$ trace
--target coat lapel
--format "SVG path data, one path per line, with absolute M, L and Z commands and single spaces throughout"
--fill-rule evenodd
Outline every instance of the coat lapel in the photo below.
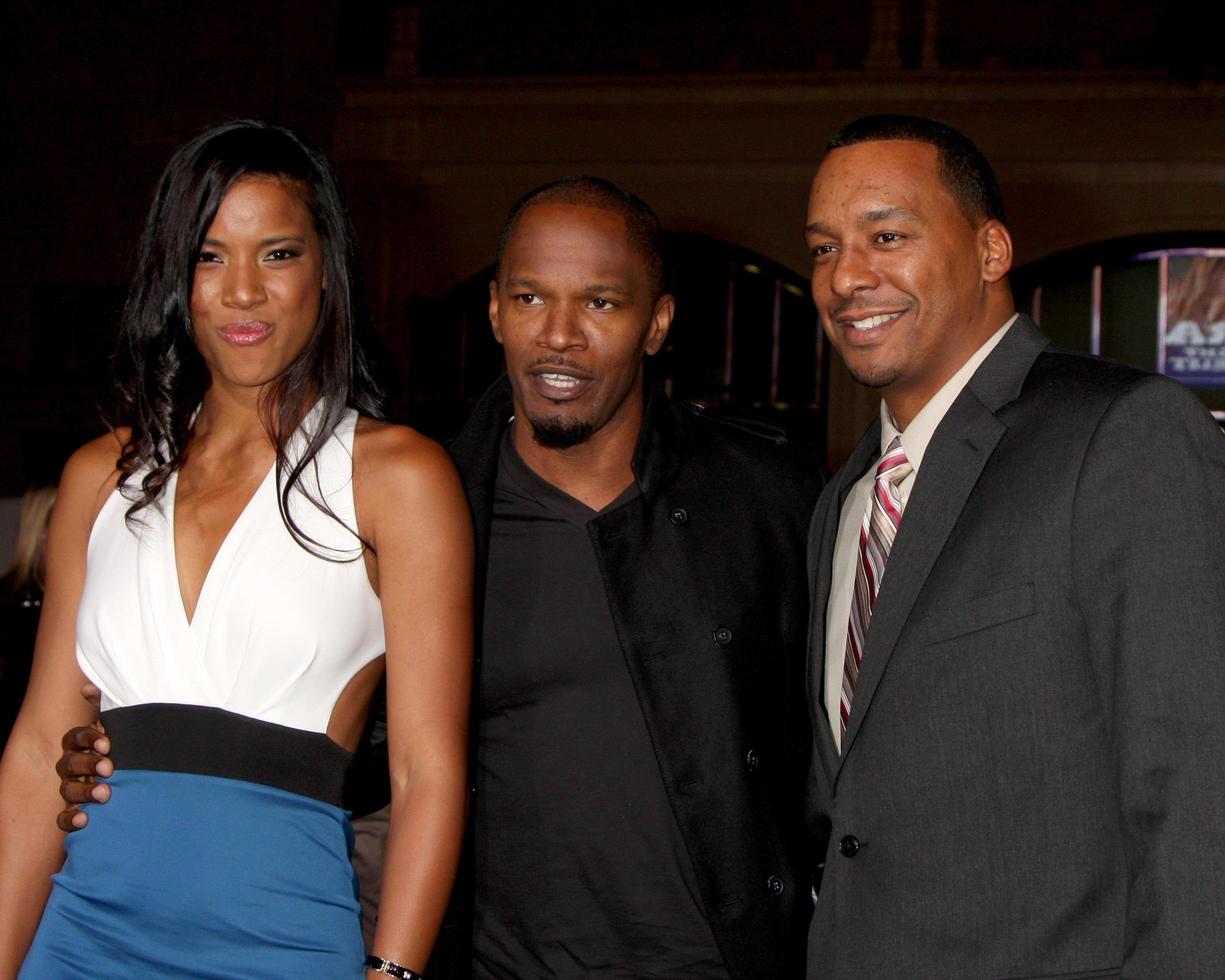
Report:
M 1015 399 L 1035 359 L 1048 342 L 1025 316 L 1021 316 L 966 386 L 939 425 L 927 449 L 892 550 L 870 624 L 851 717 L 837 771 L 844 765 L 871 707 L 872 700 L 916 600 L 994 449 L 1008 428 L 995 414 L 1001 407 Z
M 474 621 L 478 643 L 483 630 L 483 607 L 498 457 L 503 434 L 513 413 L 512 395 L 508 378 L 504 374 L 482 397 L 465 424 L 447 447 L 461 477 L 473 519 L 475 559 L 474 570 Z

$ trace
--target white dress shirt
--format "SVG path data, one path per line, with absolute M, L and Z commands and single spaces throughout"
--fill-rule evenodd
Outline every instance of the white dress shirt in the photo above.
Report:
M 858 557 L 859 531 L 870 503 L 877 465 L 875 461 L 852 487 L 843 504 L 833 557 L 833 580 L 827 607 L 824 694 L 828 718 L 836 745 L 841 750 L 840 702 L 850 615 Z M 880 405 L 881 428 L 880 453 L 882 457 L 895 436 L 901 436 L 901 444 L 913 470 L 898 486 L 903 513 L 928 444 L 946 413 L 980 365 L 1003 338 L 1016 319 L 1015 314 L 987 340 L 923 407 L 903 432 L 899 431 L 884 401 Z

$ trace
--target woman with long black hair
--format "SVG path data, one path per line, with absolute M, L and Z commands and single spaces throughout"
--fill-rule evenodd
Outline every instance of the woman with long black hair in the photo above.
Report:
M 121 326 L 113 431 L 76 452 L 65 468 L 49 537 L 46 599 L 30 687 L 0 767 L 0 975 L 43 978 L 76 976 L 83 962 L 91 976 L 361 977 L 363 953 L 340 791 L 349 755 L 359 741 L 372 693 L 386 670 L 393 803 L 373 968 L 423 970 L 450 890 L 462 835 L 471 647 L 471 529 L 461 486 L 442 448 L 411 430 L 386 423 L 372 365 L 351 231 L 331 167 L 323 155 L 286 128 L 242 120 L 214 128 L 177 150 L 161 179 L 141 242 L 138 270 Z M 102 691 L 102 719 L 113 742 L 113 797 L 66 846 L 53 826 L 59 803 L 51 773 L 65 725 L 91 721 L 78 692 L 87 679 Z

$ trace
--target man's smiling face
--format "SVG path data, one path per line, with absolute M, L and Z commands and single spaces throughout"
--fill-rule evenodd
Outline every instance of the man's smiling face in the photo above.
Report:
M 1001 324 L 986 317 L 989 284 L 1002 276 L 997 270 L 988 271 L 987 227 L 997 222 L 972 223 L 940 178 L 937 148 L 927 143 L 905 140 L 878 140 L 841 147 L 829 152 L 816 174 L 810 196 L 806 240 L 813 259 L 812 294 L 826 334 L 858 382 L 881 390 L 893 412 L 908 421 Z
M 503 346 L 517 416 L 529 422 L 534 440 L 543 447 L 563 449 L 586 442 L 610 426 L 640 425 L 642 405 L 642 357 L 657 352 L 664 342 L 672 313 L 671 296 L 655 296 L 645 261 L 630 245 L 624 217 L 596 207 L 554 203 L 529 206 L 519 217 L 503 251 L 496 281 L 491 283 L 490 318 L 496 338 Z

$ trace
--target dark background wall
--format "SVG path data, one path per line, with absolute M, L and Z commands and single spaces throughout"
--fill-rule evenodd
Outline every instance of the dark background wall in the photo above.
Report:
M 413 331 L 456 329 L 424 314 L 490 262 L 494 235 L 506 208 L 525 188 L 563 173 L 592 170 L 622 181 L 654 203 L 669 228 L 730 243 L 804 276 L 807 268 L 799 234 L 808 182 L 825 138 L 838 124 L 868 111 L 912 111 L 947 118 L 976 137 L 999 167 L 1022 263 L 1123 235 L 1225 231 L 1225 81 L 1218 14 L 1140 3 L 970 2 L 966 0 L 863 0 L 759 4 L 488 2 L 182 2 L 57 3 L 9 0 L 0 23 L 6 153 L 0 156 L 0 281 L 7 312 L 0 343 L 0 496 L 57 471 L 68 448 L 99 429 L 94 406 L 106 381 L 106 352 L 154 179 L 172 148 L 208 124 L 233 116 L 270 116 L 303 128 L 332 153 L 346 182 L 368 267 L 372 303 L 402 377 L 412 378 Z M 830 462 L 840 461 L 875 406 L 835 364 L 828 381 Z
M 280 118 L 329 141 L 338 95 L 336 75 L 338 3 L 303 4 L 281 0 L 254 3 L 225 0 L 204 4 L 136 0 L 108 3 L 9 0 L 0 25 L 6 152 L 0 156 L 0 294 L 5 297 L 6 317 L 0 332 L 0 455 L 0 494 L 18 494 L 25 482 L 55 478 L 67 449 L 100 430 L 95 405 L 104 385 L 114 323 L 132 267 L 135 245 L 155 181 L 172 149 L 205 126 L 236 115 Z

